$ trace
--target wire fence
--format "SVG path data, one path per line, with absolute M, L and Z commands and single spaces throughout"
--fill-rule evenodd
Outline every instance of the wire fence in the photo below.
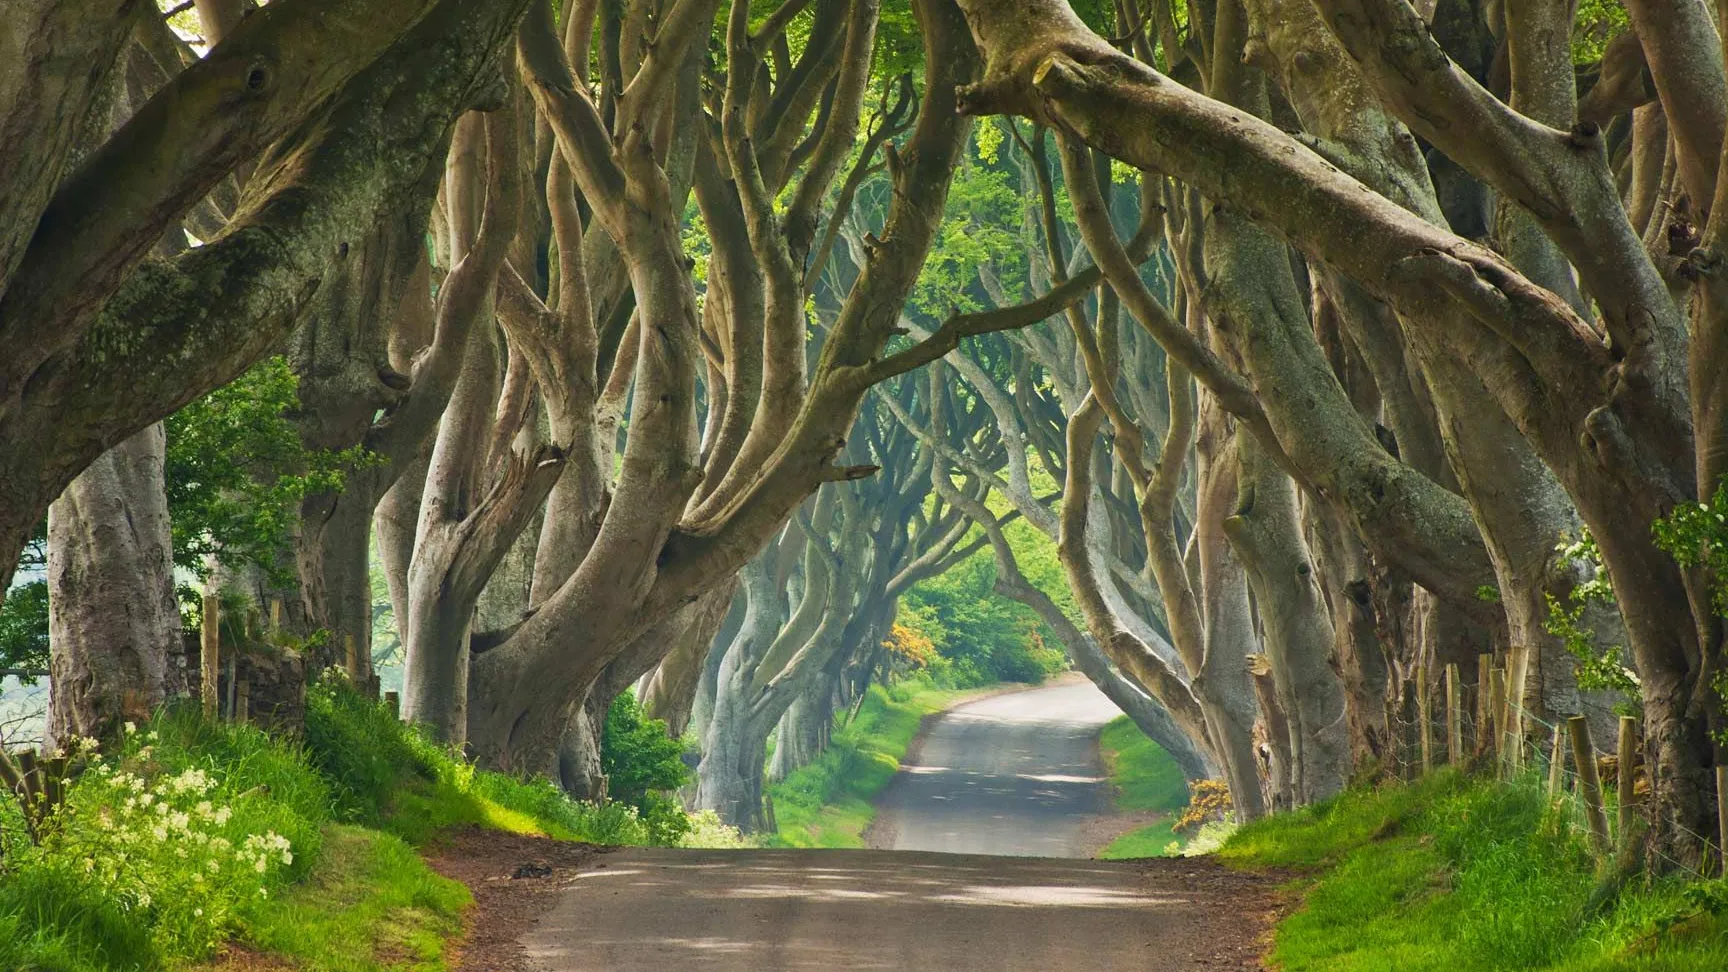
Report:
M 1457 665 L 1449 665 L 1435 676 L 1422 665 L 1386 704 L 1387 743 L 1384 753 L 1389 770 L 1409 781 L 1448 764 L 1487 766 L 1502 780 L 1544 787 L 1556 821 L 1587 841 L 1599 857 L 1639 852 L 1675 871 L 1703 880 L 1727 874 L 1723 851 L 1725 834 L 1701 834 L 1674 820 L 1665 818 L 1661 825 L 1689 838 L 1705 851 L 1701 861 L 1681 861 L 1666 851 L 1661 841 L 1643 839 L 1651 824 L 1646 815 L 1653 787 L 1642 758 L 1643 729 L 1635 718 L 1620 716 L 1614 750 L 1592 732 L 1590 719 L 1547 717 L 1527 709 L 1508 687 L 1505 669 L 1491 667 L 1488 656 L 1482 656 L 1482 677 L 1465 685 Z

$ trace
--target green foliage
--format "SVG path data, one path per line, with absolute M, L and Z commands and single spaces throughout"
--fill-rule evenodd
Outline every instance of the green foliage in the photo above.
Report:
M 338 677 L 326 677 L 308 690 L 305 735 L 307 752 L 314 766 L 331 782 L 333 817 L 344 822 L 381 826 L 398 788 L 430 786 L 436 782 L 448 758 L 421 735 L 404 726 L 383 706 L 369 702 Z
M 141 730 L 132 729 L 112 755 L 96 754 L 90 743 L 81 744 L 80 760 L 87 768 L 70 787 L 63 808 L 52 817 L 40 846 L 9 853 L 0 887 L 0 927 L 13 932 L 0 937 L 0 967 L 80 970 L 153 968 L 165 962 L 202 957 L 243 929 L 276 891 L 302 876 L 321 847 L 328 788 L 298 750 L 253 728 L 203 723 L 193 712 L 174 711 Z
M 1681 504 L 1668 517 L 1658 520 L 1652 528 L 1657 545 L 1676 559 L 1682 567 L 1705 569 L 1711 578 L 1713 607 L 1721 616 L 1728 617 L 1728 480 L 1723 481 L 1709 502 Z
M 684 744 L 669 736 L 665 721 L 648 718 L 632 691 L 626 690 L 610 705 L 603 733 L 601 759 L 611 799 L 635 807 L 651 833 L 651 843 L 676 846 L 691 831 L 691 822 L 676 799 L 666 795 L 689 782 L 690 771 L 683 761 Z
M 388 580 L 381 563 L 374 552 L 373 560 L 369 567 L 370 600 L 372 605 L 372 624 L 371 653 L 375 670 L 388 667 L 400 668 L 403 651 L 400 635 L 400 628 L 395 617 L 393 603 L 390 598 Z
M 1675 558 L 1681 566 L 1704 571 L 1711 586 L 1712 607 L 1720 615 L 1728 618 L 1728 479 L 1724 479 L 1709 502 L 1682 504 L 1667 517 L 1659 520 L 1653 525 L 1654 538 L 1658 546 Z M 1724 712 L 1728 712 L 1728 671 L 1718 671 L 1714 677 L 1712 687 Z M 1718 740 L 1728 746 L 1728 728 L 1718 732 Z
M 0 606 L 0 667 L 30 670 L 47 670 L 49 661 L 48 587 L 46 580 L 35 580 L 16 587 L 6 594 L 4 604 Z M 25 678 L 24 682 L 34 684 L 34 678 Z
M 1287 972 L 1379 970 L 1526 969 L 1699 969 L 1720 967 L 1728 955 L 1728 931 L 1693 903 L 1713 884 L 1655 881 L 1631 886 L 1599 909 L 1591 903 L 1598 881 L 1576 806 L 1551 807 L 1535 777 L 1507 785 L 1443 770 L 1415 784 L 1351 791 L 1318 805 L 1242 826 L 1218 854 L 1234 866 L 1318 869 L 1301 909 L 1279 924 L 1272 959 Z M 1685 922 L 1689 934 L 1652 937 Z
M 1545 591 L 1548 615 L 1543 628 L 1561 641 L 1562 647 L 1575 658 L 1577 683 L 1583 690 L 1616 692 L 1622 699 L 1620 706 L 1630 711 L 1636 707 L 1640 698 L 1637 679 L 1624 663 L 1625 649 L 1621 645 L 1599 646 L 1595 631 L 1585 625 L 1586 614 L 1594 608 L 1615 609 L 1614 595 L 1597 546 L 1588 530 L 1584 528 L 1576 540 L 1566 539 L 1559 544 L 1556 551 L 1567 559 L 1582 562 L 1591 573 L 1591 578 L 1575 586 L 1563 600 Z
M 958 696 L 956 692 L 940 689 L 924 678 L 910 678 L 890 687 L 872 686 L 854 718 L 839 714 L 829 747 L 818 759 L 767 788 L 775 807 L 779 831 L 773 842 L 796 847 L 863 847 L 863 833 L 875 815 L 871 799 L 892 779 L 926 716 L 950 706 Z
M 940 229 L 921 271 L 910 302 L 912 307 L 933 320 L 942 320 L 955 310 L 972 311 L 980 306 L 973 292 L 981 265 L 994 264 L 1005 284 L 1023 275 L 1024 249 L 1018 227 L 1022 221 L 1022 199 L 1009 172 L 986 165 L 982 160 L 968 159 L 955 174 Z
M 1006 137 L 1004 127 L 1013 123 L 1010 119 L 1000 116 L 983 119 L 976 127 L 973 136 L 978 157 L 987 164 L 994 165 L 1000 161 L 1000 149 Z
M 602 767 L 607 776 L 609 791 L 614 799 L 641 807 L 643 799 L 652 791 L 674 791 L 689 781 L 689 771 L 683 761 L 684 744 L 668 735 L 666 721 L 649 718 L 631 690 L 627 690 L 616 698 L 609 709 L 602 740 Z
M 1580 0 L 1573 23 L 1572 47 L 1574 63 L 1585 64 L 1600 60 L 1610 39 L 1630 29 L 1629 18 L 1621 0 Z
M 938 656 L 927 668 L 935 682 L 959 688 L 971 688 L 1003 681 L 1036 683 L 1066 667 L 1065 652 L 1048 646 L 1053 639 L 1035 614 L 1022 605 L 993 593 L 996 566 L 993 557 L 983 550 L 938 577 L 920 583 L 901 599 L 896 623 L 930 640 Z
M 280 575 L 286 570 L 282 555 L 290 541 L 296 505 L 308 494 L 342 489 L 347 473 L 379 460 L 360 447 L 337 452 L 305 450 L 289 417 L 298 404 L 298 379 L 285 358 L 276 357 L 260 362 L 235 381 L 187 405 L 166 420 L 167 450 L 165 469 L 176 566 L 203 577 L 211 555 L 231 564 L 251 564 Z
M 521 778 L 480 769 L 395 718 L 383 704 L 362 697 L 339 676 L 331 676 L 308 691 L 306 737 L 309 756 L 332 781 L 337 819 L 378 827 L 418 845 L 451 826 L 471 825 L 559 839 L 618 845 L 679 844 L 689 829 L 689 822 L 672 816 L 683 812 L 665 802 L 645 801 L 648 813 L 622 801 L 599 804 L 572 800 L 549 779 Z

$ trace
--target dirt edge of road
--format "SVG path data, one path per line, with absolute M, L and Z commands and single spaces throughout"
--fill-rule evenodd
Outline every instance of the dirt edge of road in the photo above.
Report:
M 452 944 L 448 965 L 458 972 L 541 972 L 540 967 L 530 961 L 520 939 L 557 903 L 557 895 L 571 884 L 579 870 L 606 866 L 605 857 L 615 849 L 468 827 L 450 834 L 427 859 L 433 870 L 470 888 L 475 904 L 465 917 L 463 937 Z
M 1119 862 L 1136 867 L 1150 884 L 1160 887 L 1178 887 L 1185 894 L 1236 914 L 1240 921 L 1209 924 L 1201 933 L 1187 937 L 1193 950 L 1186 957 L 1195 967 L 1250 970 L 1257 972 L 1274 969 L 1270 962 L 1277 924 L 1301 907 L 1301 894 L 1289 888 L 1295 874 L 1277 870 L 1239 870 L 1204 856 L 1200 857 L 1146 858 Z

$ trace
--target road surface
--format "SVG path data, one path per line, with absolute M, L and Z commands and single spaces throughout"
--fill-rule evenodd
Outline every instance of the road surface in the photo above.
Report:
M 878 814 L 870 845 L 882 849 L 1073 858 L 1090 856 L 1083 831 L 1086 821 L 1109 811 L 1109 788 L 1099 761 L 1096 740 L 1102 727 L 1121 713 L 1098 689 L 1083 679 L 985 699 L 954 708 L 939 717 L 878 801 Z
M 990 972 L 1183 972 L 1256 969 L 1270 894 L 1253 879 L 1202 862 L 1170 861 L 1132 863 L 858 850 L 683 851 L 664 849 L 628 849 L 603 856 L 570 877 L 549 911 L 522 936 L 527 968 L 555 972 Z
M 1095 734 L 1115 711 L 1090 685 L 1065 684 L 966 704 L 937 722 L 905 774 L 888 790 L 895 850 L 704 850 L 631 848 L 565 863 L 545 857 L 526 839 L 476 832 L 456 855 L 479 905 L 463 969 L 473 972 L 838 972 L 846 969 L 909 972 L 1181 972 L 1256 969 L 1273 901 L 1267 882 L 1203 861 L 1106 862 L 1077 859 L 1082 822 L 1107 799 L 1096 765 Z M 905 847 L 938 848 L 966 853 L 934 853 Z

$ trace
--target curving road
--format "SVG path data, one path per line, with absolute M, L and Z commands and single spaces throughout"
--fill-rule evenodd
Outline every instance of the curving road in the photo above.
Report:
M 481 904 L 474 925 L 498 928 L 513 945 L 505 962 L 471 953 L 464 970 L 560 972 L 827 972 L 848 969 L 900 972 L 1177 972 L 1256 969 L 1273 900 L 1266 882 L 1197 859 L 1118 862 L 1079 860 L 1082 825 L 1107 799 L 1096 763 L 1095 734 L 1116 712 L 1089 684 L 1063 684 L 966 704 L 940 718 L 884 797 L 882 825 L 873 832 L 891 851 L 620 849 L 571 868 L 525 867 L 515 850 L 484 854 L 481 880 L 469 879 Z M 523 873 L 539 876 L 537 917 L 522 910 Z
M 870 845 L 881 849 L 1067 858 L 1088 857 L 1083 828 L 1089 820 L 1109 811 L 1109 793 L 1097 752 L 1097 734 L 1120 711 L 1089 682 L 1082 679 L 980 700 L 948 710 L 932 725 L 878 801 L 878 818 L 870 833 Z

